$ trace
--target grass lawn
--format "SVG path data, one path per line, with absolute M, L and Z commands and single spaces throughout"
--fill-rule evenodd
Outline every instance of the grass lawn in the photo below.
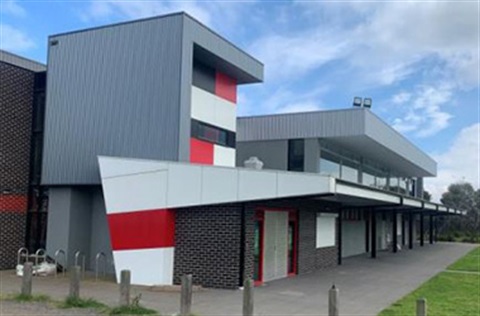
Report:
M 428 315 L 441 316 L 461 316 L 480 315 L 480 273 L 466 273 L 450 271 L 440 273 L 420 286 L 420 287 L 381 312 L 378 316 L 414 316 L 416 312 L 416 300 L 419 298 L 426 298 L 428 307 Z M 478 257 L 480 254 L 480 248 L 477 248 L 465 256 L 449 267 L 449 271 L 452 269 L 466 271 L 479 271 L 478 262 Z
M 480 272 L 480 247 L 477 247 L 477 248 L 473 250 L 465 256 L 447 268 L 448 270 L 469 271 Z

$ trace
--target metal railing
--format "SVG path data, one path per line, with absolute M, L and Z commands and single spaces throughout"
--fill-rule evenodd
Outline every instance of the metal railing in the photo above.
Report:
M 38 268 L 39 265 L 39 259 L 43 259 L 43 261 L 41 263 L 46 262 L 47 258 L 46 250 L 42 248 L 39 248 L 35 253 L 34 258 L 35 262 L 35 266 Z
M 22 257 L 23 258 L 25 258 L 24 263 L 28 261 L 29 255 L 29 253 L 27 249 L 25 248 L 20 248 L 17 253 L 17 265 L 23 264 L 21 262 Z
M 107 277 L 106 276 L 107 261 L 105 253 L 101 252 L 98 252 L 95 259 L 95 281 L 99 280 L 98 279 L 99 267 L 99 261 L 103 256 L 103 278 Z
M 81 266 L 82 272 L 82 278 L 86 277 L 85 276 L 85 254 L 81 251 L 77 251 L 75 254 L 75 264 L 73 265 L 77 266 L 78 265 L 78 261 L 80 254 L 82 257 L 82 268 Z
M 66 254 L 64 250 L 62 249 L 58 249 L 55 253 L 55 278 L 57 277 L 57 273 L 59 260 L 58 260 L 59 255 L 63 255 L 64 266 L 62 268 L 62 273 L 64 278 L 65 276 L 65 274 L 67 262 Z

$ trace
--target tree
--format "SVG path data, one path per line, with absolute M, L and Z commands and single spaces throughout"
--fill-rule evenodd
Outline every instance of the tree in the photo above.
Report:
M 423 199 L 427 201 L 431 201 L 431 195 L 428 191 L 424 190 L 423 193 Z
M 443 193 L 441 201 L 444 205 L 467 212 L 466 216 L 455 216 L 446 219 L 442 228 L 443 233 L 452 234 L 450 233 L 466 236 L 467 241 L 478 241 L 480 238 L 480 224 L 479 220 L 480 216 L 480 189 L 476 190 L 473 187 L 470 183 L 463 182 L 459 183 L 455 183 L 450 185 L 447 192 Z

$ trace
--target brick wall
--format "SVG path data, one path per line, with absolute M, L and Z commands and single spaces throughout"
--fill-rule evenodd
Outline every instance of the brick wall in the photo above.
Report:
M 229 204 L 231 205 L 210 206 L 176 209 L 176 221 L 174 267 L 174 283 L 179 285 L 181 276 L 185 274 L 193 274 L 193 283 L 206 287 L 221 288 L 238 288 L 240 281 L 241 257 L 241 218 L 242 206 L 238 204 Z M 249 257 L 246 263 L 250 270 L 251 261 Z M 251 235 L 251 227 L 247 233 Z M 248 247 L 253 247 L 250 241 Z
M 336 246 L 316 249 L 316 211 L 308 209 L 302 209 L 299 214 L 299 234 L 298 257 L 298 274 L 303 274 L 335 266 L 338 264 L 338 253 L 339 249 L 338 244 L 338 229 L 336 235 Z
M 25 234 L 27 203 L 30 156 L 31 123 L 34 81 L 34 73 L 5 63 L 0 62 L 0 185 L 0 270 L 15 267 L 17 250 L 25 245 Z

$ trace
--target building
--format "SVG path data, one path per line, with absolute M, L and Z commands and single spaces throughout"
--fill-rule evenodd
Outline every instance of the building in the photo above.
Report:
M 45 65 L 0 50 L 0 175 L 0 269 L 13 268 L 16 264 L 16 256 L 18 249 L 28 244 L 36 248 L 46 246 L 41 244 L 36 244 L 32 241 L 41 240 L 43 232 L 42 227 L 42 221 L 46 224 L 45 212 L 37 206 L 43 195 L 39 188 L 40 176 L 45 85 Z
M 416 242 L 417 225 L 421 246 L 427 230 L 433 244 L 435 215 L 457 212 L 421 199 L 423 177 L 436 175 L 436 163 L 365 108 L 313 113 L 244 118 L 236 119 L 237 85 L 263 82 L 263 65 L 185 13 L 177 13 L 163 16 L 49 36 L 47 88 L 41 182 L 41 190 L 48 191 L 47 253 L 53 258 L 60 248 L 68 254 L 64 265 L 80 264 L 84 258 L 88 269 L 93 269 L 99 253 L 105 254 L 110 272 L 118 275 L 122 269 L 130 269 L 134 284 L 178 284 L 183 273 L 193 274 L 194 283 L 208 287 L 237 288 L 249 277 L 260 283 L 341 264 L 343 257 L 365 253 L 375 257 L 379 250 L 411 248 Z M 243 168 L 243 162 L 254 155 L 264 162 L 264 169 Z

